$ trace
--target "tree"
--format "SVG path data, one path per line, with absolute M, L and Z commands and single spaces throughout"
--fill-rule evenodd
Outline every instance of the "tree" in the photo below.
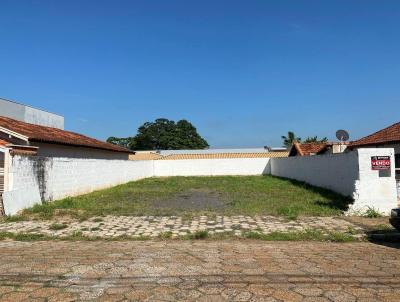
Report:
M 109 137 L 107 140 L 107 142 L 113 144 L 127 148 L 130 148 L 131 142 L 132 144 L 132 139 L 131 137 L 125 138 Z
M 152 122 L 147 122 L 138 128 L 137 136 L 125 139 L 121 138 L 110 137 L 107 141 L 121 145 L 126 144 L 130 149 L 137 150 L 160 150 L 177 149 L 175 150 L 184 149 L 203 149 L 209 147 L 208 142 L 198 134 L 196 129 L 188 120 L 181 120 L 176 123 L 174 121 L 163 118 L 159 118 Z
M 328 141 L 327 137 L 321 138 L 323 139 L 318 139 L 318 137 L 316 136 L 312 137 L 307 137 L 305 141 L 303 142 L 306 143 L 324 143 Z
M 296 136 L 293 131 L 288 131 L 288 135 L 286 136 L 281 136 L 281 137 L 283 140 L 283 146 L 287 148 L 288 149 L 296 142 L 301 142 L 301 138 Z

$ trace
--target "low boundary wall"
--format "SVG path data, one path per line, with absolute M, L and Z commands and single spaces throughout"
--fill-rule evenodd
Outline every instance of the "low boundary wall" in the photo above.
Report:
M 165 176 L 206 176 L 229 175 L 259 175 L 270 174 L 270 158 L 233 158 L 229 159 L 200 159 L 178 160 L 154 160 L 154 176 L 164 177 Z
M 50 201 L 63 198 L 69 196 L 74 196 L 132 181 L 153 176 L 153 161 L 145 161 L 110 160 L 88 159 L 60 158 L 38 157 L 14 156 L 12 159 L 12 165 L 9 174 L 12 190 L 4 193 L 3 198 L 4 207 L 6 215 L 11 215 L 16 213 L 22 209 L 44 201 Z
M 329 189 L 347 196 L 351 196 L 354 200 L 354 204 L 351 206 L 350 211 L 362 211 L 369 207 L 373 207 L 384 213 L 389 213 L 392 208 L 396 207 L 397 201 L 394 160 L 394 149 L 390 148 L 365 148 L 346 153 L 327 155 L 320 155 L 299 157 L 275 158 L 271 160 L 271 174 L 277 176 L 303 181 L 309 184 L 320 187 Z M 379 171 L 371 169 L 371 156 L 391 156 L 391 171 Z
M 3 196 L 4 207 L 6 215 L 12 215 L 23 209 L 44 201 L 49 201 L 90 192 L 128 182 L 154 176 L 162 177 L 171 176 L 261 175 L 267 174 L 294 179 L 325 188 L 353 197 L 355 201 L 352 210 L 361 210 L 370 205 L 382 212 L 388 213 L 390 209 L 397 206 L 397 197 L 394 164 L 394 150 L 390 148 L 368 148 L 340 154 L 284 158 L 242 158 L 220 159 L 164 160 L 133 161 L 121 160 L 85 159 L 13 156 L 11 166 L 8 170 L 8 189 Z M 392 167 L 389 172 L 372 171 L 370 156 L 386 155 L 391 157 Z

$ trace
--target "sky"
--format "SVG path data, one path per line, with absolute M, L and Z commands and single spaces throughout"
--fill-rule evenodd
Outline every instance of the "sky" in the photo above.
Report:
M 353 140 L 400 121 L 400 1 L 331 1 L 205 0 L 197 1 L 107 0 L 30 1 L 0 0 L 0 96 L 63 115 L 65 119 L 66 129 L 102 139 L 112 136 L 122 137 L 133 136 L 141 124 L 161 117 L 175 120 L 186 119 L 193 123 L 212 147 L 241 147 L 282 146 L 281 136 L 291 130 L 303 138 L 316 135 L 334 140 L 336 129 L 347 129 Z

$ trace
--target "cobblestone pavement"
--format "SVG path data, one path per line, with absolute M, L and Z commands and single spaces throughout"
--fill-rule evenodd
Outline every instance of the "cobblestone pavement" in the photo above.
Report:
M 363 231 L 360 227 L 339 217 L 305 217 L 294 220 L 288 220 L 282 217 L 268 216 L 251 217 L 247 216 L 218 216 L 213 219 L 202 216 L 186 221 L 181 217 L 159 217 L 147 216 L 141 217 L 119 216 L 108 216 L 100 218 L 93 218 L 84 222 L 75 221 L 65 222 L 64 229 L 55 229 L 54 225 L 55 221 L 27 221 L 7 223 L 0 224 L 0 232 L 24 233 L 28 232 L 60 237 L 72 235 L 79 230 L 84 236 L 93 237 L 112 237 L 125 236 L 138 237 L 142 236 L 157 237 L 162 233 L 171 232 L 173 238 L 202 230 L 208 230 L 209 234 L 229 232 L 239 235 L 244 231 L 256 230 L 262 233 L 267 234 L 273 232 L 303 231 L 307 229 L 316 229 L 327 232 L 332 231 L 347 232 L 351 229 L 356 237 Z M 62 220 L 56 222 L 62 225 Z
M 104 241 L 82 242 L 60 241 L 30 242 L 4 241 L 0 243 L 0 301 L 135 301 L 298 301 L 305 302 L 334 301 L 357 302 L 378 301 L 400 301 L 400 245 L 384 246 L 361 242 L 344 244 L 307 242 L 268 242 L 245 240 L 227 241 L 128 241 L 108 242 Z

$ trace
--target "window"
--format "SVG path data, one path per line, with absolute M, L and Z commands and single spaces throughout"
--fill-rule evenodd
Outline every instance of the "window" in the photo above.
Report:
M 396 179 L 400 179 L 400 152 L 399 154 L 395 154 L 395 165 L 396 175 Z

